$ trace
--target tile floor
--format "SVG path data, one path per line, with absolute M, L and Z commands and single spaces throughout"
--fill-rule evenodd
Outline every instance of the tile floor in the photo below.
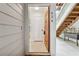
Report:
M 72 41 L 72 39 L 68 41 L 69 40 L 64 41 L 63 39 L 57 38 L 56 41 L 56 55 L 59 56 L 79 56 L 79 46 L 76 46 L 76 43 Z

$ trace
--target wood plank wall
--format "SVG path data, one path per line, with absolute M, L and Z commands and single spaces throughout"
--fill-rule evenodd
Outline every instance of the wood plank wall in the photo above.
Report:
M 23 24 L 23 13 L 22 10 L 23 12 L 23 8 L 22 4 L 17 3 L 17 4 L 12 3 L 6 4 L 8 3 L 1 3 L 0 6 L 0 56 L 3 55 L 24 55 L 24 45 L 23 32 L 22 28 Z

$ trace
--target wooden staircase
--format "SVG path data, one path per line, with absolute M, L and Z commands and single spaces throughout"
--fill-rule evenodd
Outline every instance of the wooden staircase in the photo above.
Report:
M 68 16 L 60 26 L 57 30 L 56 32 L 56 36 L 59 37 L 59 36 L 63 31 L 65 29 L 75 23 L 78 19 L 76 19 L 79 15 L 79 3 L 77 3 L 75 7 L 73 9 Z

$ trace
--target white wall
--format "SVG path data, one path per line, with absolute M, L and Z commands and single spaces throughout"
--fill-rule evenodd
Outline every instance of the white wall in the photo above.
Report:
M 23 30 L 21 30 L 21 26 L 23 26 L 23 8 L 21 4 L 6 4 L 2 3 L 1 5 L 0 3 L 0 55 L 24 55 L 24 43 L 23 34 Z
M 46 7 L 39 7 L 39 10 L 35 10 L 35 7 L 29 7 L 29 14 L 30 26 L 30 41 L 43 41 L 44 34 L 43 33 L 42 29 L 44 29 L 44 20 L 45 22 L 44 17 L 44 12 L 43 11 L 48 8 Z
M 34 13 L 34 16 L 32 17 L 32 19 L 30 19 L 30 35 L 32 36 L 30 37 L 31 41 L 43 41 L 43 38 L 42 35 L 44 34 L 42 33 L 43 26 L 42 25 L 45 25 L 43 24 L 43 20 L 44 20 L 42 17 L 44 16 L 38 16 L 38 14 L 35 15 Z M 33 18 L 34 17 L 34 18 Z
M 52 3 L 50 9 L 50 49 L 51 55 L 57 55 L 55 54 L 56 52 L 56 7 L 55 3 Z M 53 16 L 53 17 L 52 18 L 52 16 Z
M 25 43 L 24 45 L 25 49 L 24 47 L 25 53 L 27 55 L 29 51 L 29 44 L 30 40 L 29 42 L 30 36 L 30 22 L 29 24 L 30 21 L 28 15 L 28 3 L 26 4 L 24 4 L 24 37 L 25 41 L 24 39 Z
M 43 40 L 42 35 L 43 35 L 41 29 L 42 29 L 42 25 L 45 25 L 43 24 L 42 23 L 44 19 L 41 18 L 44 16 L 38 16 L 38 14 L 34 14 L 32 18 L 30 20 L 30 34 L 31 36 L 30 37 L 31 41 L 36 41 Z

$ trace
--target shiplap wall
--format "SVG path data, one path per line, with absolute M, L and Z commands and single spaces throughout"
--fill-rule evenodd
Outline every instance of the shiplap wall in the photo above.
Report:
M 0 6 L 0 55 L 13 55 L 11 56 L 16 55 L 24 55 L 24 45 L 23 32 L 22 28 L 23 24 L 23 9 L 22 4 L 17 3 L 19 4 L 9 3 L 10 4 L 5 3 L 1 3 Z

